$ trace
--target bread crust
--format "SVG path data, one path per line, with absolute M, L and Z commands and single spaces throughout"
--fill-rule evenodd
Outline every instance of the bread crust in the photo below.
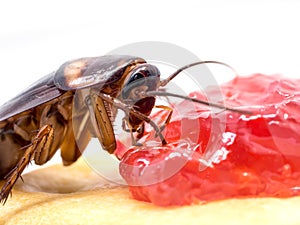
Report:
M 127 188 L 119 186 L 102 179 L 87 166 L 85 165 L 84 161 L 81 161 L 69 167 L 64 167 L 61 165 L 57 165 L 31 172 L 31 173 L 23 175 L 24 183 L 19 180 L 13 191 L 12 196 L 4 206 L 0 206 L 0 224 L 115 224 L 139 224 L 137 225 L 146 224 L 215 224 L 229 225 L 238 224 L 274 224 L 299 224 L 300 220 L 300 197 L 289 198 L 285 199 L 271 198 L 235 199 L 218 201 L 205 204 L 198 204 L 189 206 L 177 207 L 159 207 L 149 203 L 137 201 L 132 198 Z

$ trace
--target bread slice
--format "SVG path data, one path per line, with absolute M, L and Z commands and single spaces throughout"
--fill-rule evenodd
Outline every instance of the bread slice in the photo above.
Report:
M 101 178 L 88 167 L 82 159 L 68 168 L 61 165 L 57 165 L 31 172 L 23 176 L 24 184 L 20 179 L 14 189 L 12 195 L 4 206 L 0 206 L 0 224 L 49 224 L 53 225 L 58 224 L 111 224 L 115 225 L 124 224 L 136 225 L 147 224 L 198 224 L 230 225 L 239 224 L 247 225 L 270 224 L 274 225 L 281 224 L 300 224 L 300 197 L 289 198 L 285 199 L 271 198 L 235 199 L 218 201 L 205 204 L 201 204 L 179 207 L 159 207 L 149 203 L 137 201 L 132 198 L 127 188 L 113 184 Z

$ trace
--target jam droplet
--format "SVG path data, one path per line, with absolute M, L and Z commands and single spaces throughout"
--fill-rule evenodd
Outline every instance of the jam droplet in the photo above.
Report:
M 221 86 L 227 106 L 245 106 L 253 112 L 250 116 L 228 111 L 226 112 L 226 129 L 219 134 L 212 129 L 212 120 L 218 121 L 218 116 L 212 115 L 206 107 L 196 106 L 199 111 L 196 117 L 175 117 L 166 128 L 165 135 L 169 145 L 162 147 L 146 147 L 139 149 L 132 149 L 125 153 L 120 164 L 120 173 L 128 183 L 133 197 L 139 200 L 151 202 L 161 206 L 190 204 L 196 202 L 204 202 L 229 198 L 254 197 L 287 197 L 300 195 L 300 122 L 300 80 L 284 78 L 280 76 L 267 76 L 259 74 L 246 77 L 239 77 Z M 183 148 L 179 152 L 177 148 L 179 143 L 186 143 L 189 154 L 184 154 Z M 199 130 L 197 139 L 190 140 L 189 136 L 195 129 Z M 170 176 L 165 176 L 166 171 L 174 171 Z M 184 100 L 179 106 L 183 108 L 187 104 Z M 214 145 L 209 141 L 215 134 Z M 181 123 L 186 127 L 182 134 Z M 202 95 L 199 93 L 192 93 L 193 96 Z M 180 166 L 174 167 L 179 162 Z

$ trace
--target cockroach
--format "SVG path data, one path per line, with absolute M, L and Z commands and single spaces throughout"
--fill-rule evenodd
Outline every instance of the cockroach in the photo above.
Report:
M 160 73 L 156 66 L 149 64 L 142 58 L 123 55 L 105 55 L 107 56 L 82 58 L 69 61 L 60 66 L 59 69 L 43 77 L 24 91 L 0 107 L 0 179 L 6 180 L 0 192 L 0 202 L 5 204 L 14 185 L 27 165 L 33 160 L 38 166 L 47 163 L 59 148 L 64 165 L 70 165 L 78 159 L 92 137 L 98 138 L 104 150 L 113 153 L 116 148 L 116 142 L 112 123 L 115 116 L 115 109 L 122 109 L 125 113 L 124 120 L 131 133 L 138 132 L 137 138 L 142 137 L 144 122 L 148 123 L 153 127 L 163 144 L 167 143 L 159 127 L 148 117 L 155 105 L 155 97 L 159 95 L 171 95 L 188 100 L 221 108 L 225 110 L 240 111 L 236 109 L 223 106 L 180 95 L 159 91 L 158 88 L 165 86 L 182 71 L 193 66 L 205 63 L 216 63 L 229 66 L 225 63 L 214 61 L 201 61 L 184 66 L 164 80 L 160 80 Z M 77 101 L 76 107 L 88 109 L 73 114 L 75 92 L 83 90 L 88 90 L 81 101 Z M 73 127 L 75 121 L 81 129 L 75 135 Z M 133 137 L 133 144 L 137 143 Z

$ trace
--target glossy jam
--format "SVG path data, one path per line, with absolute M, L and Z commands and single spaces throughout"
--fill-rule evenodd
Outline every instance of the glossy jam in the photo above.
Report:
M 186 108 L 186 114 L 179 116 L 175 113 L 164 134 L 169 144 L 163 147 L 150 143 L 153 137 L 149 134 L 144 147 L 132 148 L 124 154 L 120 150 L 117 154 L 121 157 L 120 172 L 128 183 L 132 194 L 135 199 L 150 202 L 162 206 L 191 204 L 195 202 L 205 202 L 229 198 L 258 197 L 287 197 L 300 195 L 300 80 L 287 79 L 280 76 L 267 76 L 259 74 L 246 77 L 239 77 L 221 86 L 227 106 L 235 107 L 240 106 L 251 111 L 252 115 L 245 115 L 228 111 L 216 114 L 211 112 L 207 107 L 198 104 L 193 107 L 185 107 L 189 103 L 184 101 L 176 106 Z M 152 116 L 164 118 L 167 114 L 162 111 Z M 203 98 L 200 93 L 191 93 L 193 97 Z

